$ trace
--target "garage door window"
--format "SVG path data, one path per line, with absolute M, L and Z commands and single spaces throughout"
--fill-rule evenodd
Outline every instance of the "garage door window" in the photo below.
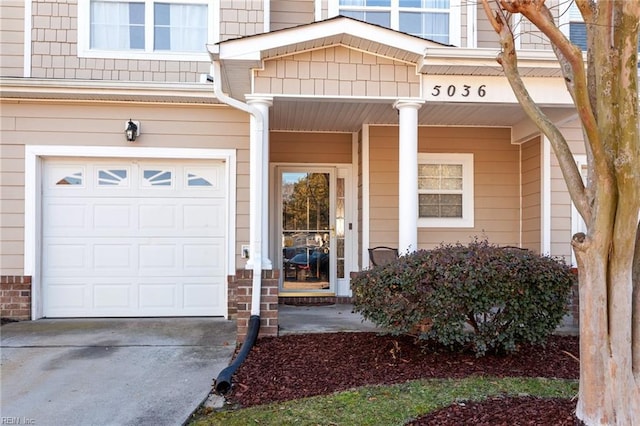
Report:
M 55 186 L 84 186 L 84 170 L 76 168 L 75 169 L 65 168 L 61 168 L 56 170 L 56 174 L 54 178 Z
M 128 186 L 128 170 L 124 169 L 102 169 L 98 171 L 98 186 Z
M 164 186 L 169 187 L 173 186 L 173 172 L 169 170 L 155 169 L 148 169 L 143 171 L 143 186 L 146 187 Z
M 187 186 L 192 187 L 209 187 L 213 186 L 212 181 L 212 177 L 208 176 L 200 171 L 187 171 Z

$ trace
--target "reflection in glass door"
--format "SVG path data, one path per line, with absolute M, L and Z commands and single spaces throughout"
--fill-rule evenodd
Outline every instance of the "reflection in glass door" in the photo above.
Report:
M 280 171 L 281 194 L 282 258 L 283 278 L 282 291 L 319 291 L 331 289 L 333 269 L 334 219 L 332 212 L 332 174 L 327 171 L 316 172 L 298 171 Z

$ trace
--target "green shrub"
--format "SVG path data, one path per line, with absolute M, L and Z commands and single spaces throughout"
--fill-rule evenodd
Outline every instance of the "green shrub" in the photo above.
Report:
M 467 245 L 442 245 L 432 250 L 422 250 L 400 257 L 397 261 L 360 272 L 351 280 L 354 299 L 354 310 L 373 322 L 395 334 L 415 334 L 422 339 L 434 340 L 453 349 L 472 349 L 478 357 L 488 352 L 513 352 L 522 343 L 542 344 L 556 328 L 566 311 L 569 293 L 575 277 L 564 262 L 523 249 L 493 245 L 484 240 L 477 240 Z

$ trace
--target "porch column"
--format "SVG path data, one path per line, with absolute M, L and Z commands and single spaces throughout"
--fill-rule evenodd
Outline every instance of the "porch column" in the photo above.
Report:
M 399 100 L 394 103 L 394 108 L 399 110 L 399 197 L 398 201 L 399 217 L 398 249 L 400 254 L 416 251 L 418 246 L 418 234 L 417 230 L 418 220 L 418 148 L 417 144 L 418 138 L 418 111 L 424 102 L 419 100 Z
M 272 104 L 273 97 L 259 96 L 246 96 L 247 103 L 258 110 L 262 116 L 262 122 L 260 127 L 253 115 L 250 122 L 251 141 L 250 152 L 250 186 L 251 200 L 255 200 L 255 205 L 251 207 L 251 213 L 256 215 L 255 219 L 250 219 L 250 240 L 253 245 L 258 232 L 260 237 L 261 268 L 269 270 L 273 269 L 272 262 L 269 257 L 269 108 Z M 253 267 L 253 262 L 251 257 L 247 263 L 247 267 Z M 253 226 L 256 222 L 260 223 L 259 227 Z

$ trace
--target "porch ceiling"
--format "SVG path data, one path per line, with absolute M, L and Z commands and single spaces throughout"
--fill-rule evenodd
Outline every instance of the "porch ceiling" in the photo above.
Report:
M 398 125 L 398 111 L 393 108 L 393 101 L 372 103 L 319 100 L 299 100 L 276 98 L 270 110 L 270 129 L 282 131 L 320 131 L 353 132 L 360 130 L 363 124 Z M 465 126 L 512 127 L 528 119 L 519 104 L 487 104 L 479 105 L 475 104 L 427 103 L 419 111 L 419 124 L 438 126 Z M 554 111 L 549 111 L 553 117 Z

